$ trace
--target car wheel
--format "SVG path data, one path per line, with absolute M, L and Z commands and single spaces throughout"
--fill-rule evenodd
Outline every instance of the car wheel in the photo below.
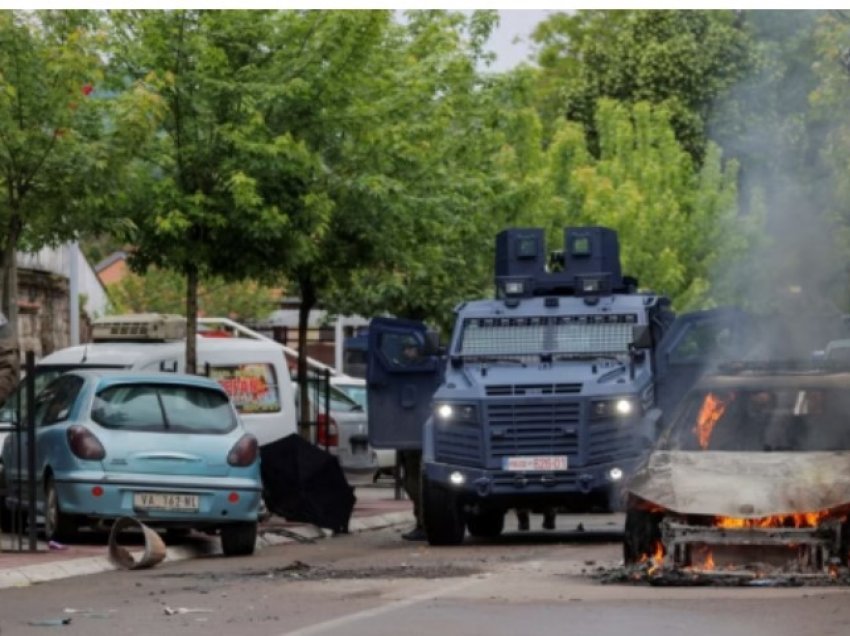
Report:
M 0 532 L 9 533 L 13 532 L 13 512 L 7 508 L 5 497 L 0 496 Z
M 661 532 L 660 527 L 663 514 L 632 508 L 627 511 L 625 522 L 623 551 L 624 549 L 624 561 L 626 565 L 638 564 L 653 553 L 656 543 L 661 540 Z
M 423 479 L 422 486 L 422 509 L 423 523 L 429 544 L 434 545 L 458 545 L 462 543 L 465 532 L 465 525 L 457 497 L 451 492 L 444 488 Z
M 234 524 L 226 525 L 221 528 L 221 539 L 222 549 L 225 556 L 241 556 L 253 554 L 256 544 L 258 525 L 256 522 Z
M 76 535 L 78 527 L 76 521 L 73 517 L 62 512 L 59 497 L 52 478 L 48 478 L 45 490 L 45 499 L 44 532 L 47 541 L 67 541 L 71 539 Z
M 469 517 L 467 520 L 467 528 L 471 536 L 482 538 L 494 538 L 499 536 L 504 529 L 505 513 L 497 510 L 495 511 L 487 511 L 483 513 Z

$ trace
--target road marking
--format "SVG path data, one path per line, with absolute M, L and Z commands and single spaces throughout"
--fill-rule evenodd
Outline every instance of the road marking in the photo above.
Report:
M 444 587 L 407 598 L 389 603 L 385 605 L 343 616 L 292 631 L 284 632 L 279 636 L 309 636 L 322 633 L 351 623 L 385 614 L 442 596 L 454 593 L 472 585 L 488 576 L 486 575 L 470 579 L 449 587 Z

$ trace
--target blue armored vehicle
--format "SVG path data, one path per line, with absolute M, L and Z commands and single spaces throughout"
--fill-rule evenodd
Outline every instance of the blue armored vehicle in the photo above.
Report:
M 666 297 L 637 290 L 637 280 L 621 275 L 617 234 L 606 227 L 565 228 L 563 250 L 547 255 L 543 229 L 509 229 L 498 234 L 496 246 L 496 298 L 464 302 L 455 309 L 456 319 L 450 343 L 444 350 L 421 322 L 377 317 L 370 323 L 367 377 L 370 443 L 377 448 L 422 449 L 422 516 L 429 543 L 436 545 L 460 544 L 467 529 L 473 536 L 490 537 L 500 535 L 508 509 L 609 510 L 620 508 L 622 484 L 658 435 L 662 412 L 696 380 L 719 345 L 734 349 L 742 317 L 732 310 L 701 312 L 674 319 Z

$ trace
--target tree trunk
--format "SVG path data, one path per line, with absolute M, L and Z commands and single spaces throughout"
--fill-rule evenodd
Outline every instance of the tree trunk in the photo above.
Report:
M 188 374 L 196 374 L 197 366 L 197 316 L 198 300 L 197 296 L 198 290 L 198 269 L 193 263 L 186 267 L 187 289 L 186 315 L 187 323 L 186 350 L 185 371 Z
M 299 418 L 299 434 L 305 439 L 311 442 L 311 411 L 309 401 L 307 354 L 307 333 L 309 325 L 309 315 L 316 302 L 315 291 L 308 277 L 299 278 L 299 286 L 301 294 L 299 309 L 298 352 L 297 371 L 299 382 L 300 413 Z M 320 405 L 316 404 L 315 412 L 319 412 Z
M 8 328 L 5 332 L 6 336 L 14 339 L 17 343 L 19 334 L 18 319 L 18 277 L 16 256 L 20 231 L 18 229 L 19 222 L 17 213 L 13 212 L 7 231 L 6 243 L 3 247 L 2 262 L 2 294 L 0 298 L 0 308 L 8 321 Z

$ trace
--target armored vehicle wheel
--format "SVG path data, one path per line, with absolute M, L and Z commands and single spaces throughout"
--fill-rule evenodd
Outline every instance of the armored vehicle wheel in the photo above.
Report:
M 462 543 L 465 532 L 465 524 L 457 498 L 453 493 L 442 487 L 431 483 L 426 479 L 422 480 L 422 507 L 423 523 L 429 544 L 434 545 L 458 545 Z
M 656 542 L 661 541 L 660 522 L 663 515 L 637 509 L 629 509 L 626 514 L 624 537 L 624 561 L 626 565 L 638 564 L 643 558 L 652 554 Z
M 469 517 L 467 520 L 467 528 L 471 536 L 483 538 L 493 538 L 499 536 L 502 532 L 504 527 L 505 513 L 497 510 L 495 511 L 487 511 L 483 513 Z

